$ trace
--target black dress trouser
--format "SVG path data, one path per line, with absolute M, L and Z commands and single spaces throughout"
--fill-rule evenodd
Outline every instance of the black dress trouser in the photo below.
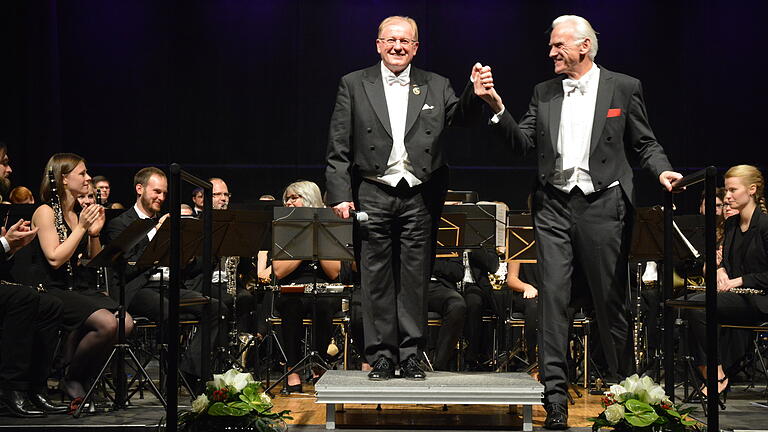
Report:
M 627 297 L 627 259 L 628 235 L 631 231 L 631 208 L 620 186 L 612 187 L 585 196 L 577 186 L 568 194 L 548 185 L 537 190 L 534 199 L 534 215 L 535 235 L 538 246 L 538 261 L 541 271 L 541 286 L 539 292 L 539 353 L 540 369 L 545 387 L 545 403 L 565 403 L 567 398 L 567 349 L 570 320 L 568 312 L 574 281 L 583 278 L 590 290 L 594 304 L 601 344 L 604 349 L 608 368 L 608 378 L 613 379 L 626 373 L 630 355 Z
M 33 288 L 21 285 L 0 283 L 0 321 L 2 325 L 2 338 L 0 342 L 0 388 L 12 390 L 41 390 L 45 388 L 53 359 L 53 352 L 56 346 L 62 308 L 61 300 L 53 296 L 39 293 Z

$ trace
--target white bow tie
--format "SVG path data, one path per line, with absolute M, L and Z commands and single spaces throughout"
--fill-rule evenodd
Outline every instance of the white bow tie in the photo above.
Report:
M 385 77 L 387 84 L 391 85 L 397 83 L 401 85 L 402 86 L 406 86 L 409 84 L 410 80 L 409 76 L 405 75 L 402 75 L 396 76 L 392 74 L 389 74 Z
M 564 79 L 562 82 L 565 93 L 568 94 L 572 93 L 574 90 L 578 89 L 583 96 L 587 91 L 587 83 L 578 80 L 568 79 Z

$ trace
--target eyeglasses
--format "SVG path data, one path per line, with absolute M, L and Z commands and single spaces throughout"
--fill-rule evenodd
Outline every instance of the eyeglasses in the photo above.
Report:
M 284 201 L 286 203 L 294 201 L 296 201 L 303 198 L 302 196 L 297 194 L 293 194 L 286 197 Z
M 401 39 L 391 38 L 377 38 L 377 41 L 382 42 L 385 46 L 389 47 L 394 46 L 398 41 L 402 47 L 407 47 L 413 45 L 417 45 L 418 41 L 405 38 Z
M 212 194 L 212 196 L 216 198 L 222 197 L 231 198 L 232 194 L 227 192 L 217 192 Z

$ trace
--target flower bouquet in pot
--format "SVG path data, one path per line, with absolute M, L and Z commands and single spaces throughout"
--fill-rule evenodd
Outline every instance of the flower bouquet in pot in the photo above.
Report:
M 682 432 L 692 430 L 699 430 L 699 423 L 687 416 L 693 408 L 681 409 L 673 405 L 661 386 L 657 384 L 648 376 L 640 377 L 636 373 L 617 385 L 612 385 L 601 400 L 604 410 L 599 416 L 587 419 L 593 422 L 592 428 L 595 432 L 602 428 L 612 428 L 616 431 L 657 431 Z
M 273 407 L 271 399 L 262 389 L 261 383 L 254 380 L 250 373 L 240 373 L 235 369 L 231 369 L 223 374 L 215 374 L 213 381 L 207 382 L 205 392 L 197 397 L 192 403 L 192 410 L 182 413 L 179 417 L 179 430 L 188 432 L 221 430 L 236 431 L 283 432 L 287 427 L 285 420 L 291 419 L 287 410 L 276 413 L 271 411 Z

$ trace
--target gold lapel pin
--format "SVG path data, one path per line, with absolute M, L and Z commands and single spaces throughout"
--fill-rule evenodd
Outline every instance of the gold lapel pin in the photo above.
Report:
M 420 95 L 421 92 L 419 87 L 414 87 L 413 90 L 414 95 Z

